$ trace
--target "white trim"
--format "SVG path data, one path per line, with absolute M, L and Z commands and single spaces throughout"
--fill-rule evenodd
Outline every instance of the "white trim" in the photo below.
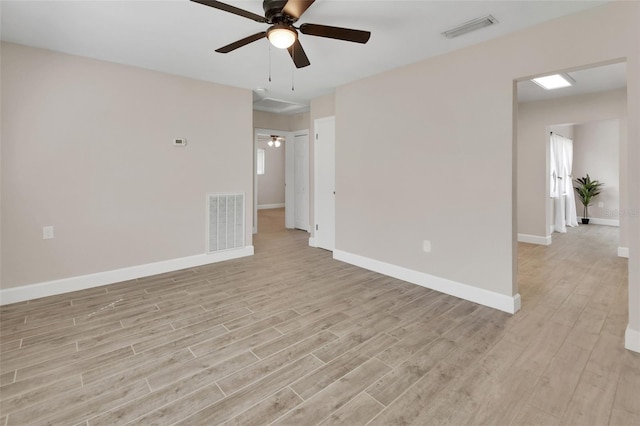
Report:
M 10 288 L 0 290 L 0 305 L 4 305 L 64 293 L 92 288 L 138 278 L 219 262 L 254 255 L 254 246 L 247 246 L 242 248 L 212 253 L 179 258 L 91 274 Z
M 519 242 L 542 245 L 550 245 L 552 242 L 552 237 L 550 236 L 543 237 L 534 235 L 524 234 L 517 234 L 518 242 Z
M 273 204 L 270 204 L 258 205 L 258 210 L 267 209 L 283 208 L 285 207 L 285 203 L 277 203 Z
M 293 229 L 295 224 L 295 169 L 294 140 L 295 136 L 290 133 L 287 135 L 284 148 L 285 148 L 285 229 Z
M 521 306 L 521 302 L 520 295 L 508 296 L 469 285 L 434 276 L 429 274 L 405 268 L 336 249 L 333 252 L 333 258 L 357 266 L 405 281 L 444 293 L 505 312 L 513 314 L 519 310 Z
M 629 248 L 627 247 L 618 247 L 618 256 L 620 257 L 629 258 Z
M 318 247 L 316 242 L 315 237 L 310 237 L 309 240 L 309 246 L 312 247 L 316 248 Z
M 610 226 L 614 226 L 619 227 L 620 223 L 619 219 L 609 219 L 595 218 L 591 217 L 590 220 L 589 224 L 600 225 Z M 579 224 L 583 224 L 581 222 L 582 217 L 578 217 Z
M 640 331 L 634 330 L 628 324 L 625 333 L 625 348 L 631 351 L 640 353 Z

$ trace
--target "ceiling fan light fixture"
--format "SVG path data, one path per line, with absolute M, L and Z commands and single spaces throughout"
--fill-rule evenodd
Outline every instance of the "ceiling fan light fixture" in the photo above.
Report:
M 297 38 L 297 33 L 288 26 L 284 25 L 275 25 L 269 29 L 267 33 L 267 36 L 271 44 L 275 47 L 280 49 L 284 49 L 288 48 L 294 44 Z
M 256 22 L 271 25 L 266 31 L 262 31 L 236 41 L 215 50 L 216 52 L 225 54 L 262 39 L 267 38 L 272 45 L 281 49 L 287 49 L 297 69 L 309 66 L 310 62 L 298 38 L 298 30 L 301 34 L 365 44 L 369 40 L 371 33 L 367 31 L 324 25 L 304 23 L 299 27 L 294 27 L 293 23 L 297 22 L 303 14 L 316 0 L 263 0 L 264 16 L 218 1 L 190 0 L 196 3 L 249 19 Z

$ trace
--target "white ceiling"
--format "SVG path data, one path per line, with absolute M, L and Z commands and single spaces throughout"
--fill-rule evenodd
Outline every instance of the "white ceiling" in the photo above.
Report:
M 310 99 L 332 92 L 337 86 L 407 64 L 503 35 L 532 25 L 603 4 L 608 1 L 576 0 L 554 1 L 435 1 L 317 0 L 306 12 L 298 24 L 306 22 L 368 30 L 372 32 L 371 40 L 365 45 L 302 35 L 300 39 L 311 62 L 310 66 L 299 70 L 294 68 L 287 52 L 270 47 L 265 38 L 228 54 L 214 53 L 215 49 L 234 41 L 266 29 L 266 25 L 186 0 L 126 1 L 111 0 L 99 1 L 1 1 L 1 40 L 83 56 L 254 90 L 260 87 L 267 91 L 254 95 L 255 99 L 266 98 L 300 104 L 280 112 L 292 113 L 307 109 Z M 491 13 L 500 23 L 454 39 L 447 39 L 440 34 L 446 29 Z M 261 1 L 230 1 L 229 4 L 263 15 Z M 272 82 L 268 82 L 270 50 Z M 263 109 L 279 103 L 268 101 Z

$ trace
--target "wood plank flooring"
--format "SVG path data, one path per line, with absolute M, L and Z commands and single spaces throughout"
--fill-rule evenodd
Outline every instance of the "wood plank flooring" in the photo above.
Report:
M 0 425 L 54 424 L 75 425 L 156 424 L 213 425 L 410 425 L 640 425 L 640 356 L 622 348 L 627 318 L 627 260 L 617 257 L 617 228 L 584 225 L 563 235 L 555 234 L 553 246 L 519 245 L 519 286 L 524 308 L 514 316 L 332 260 L 330 252 L 308 247 L 308 233 L 283 229 L 282 210 L 262 210 L 252 257 L 1 307 L 0 312 Z

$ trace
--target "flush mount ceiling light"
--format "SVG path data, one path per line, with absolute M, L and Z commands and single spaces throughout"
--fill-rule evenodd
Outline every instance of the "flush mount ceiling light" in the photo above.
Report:
M 535 78 L 531 80 L 533 82 L 546 90 L 552 90 L 572 86 L 575 81 L 569 75 L 565 74 L 556 74 L 547 76 Z
M 297 38 L 297 34 L 295 30 L 291 26 L 284 24 L 276 24 L 271 27 L 267 32 L 267 36 L 272 45 L 277 48 L 282 49 L 288 48 L 294 44 Z
M 456 27 L 450 29 L 441 33 L 447 38 L 454 38 L 459 36 L 479 29 L 485 27 L 498 23 L 497 19 L 491 15 L 486 15 L 486 16 L 474 19 L 464 23 Z

